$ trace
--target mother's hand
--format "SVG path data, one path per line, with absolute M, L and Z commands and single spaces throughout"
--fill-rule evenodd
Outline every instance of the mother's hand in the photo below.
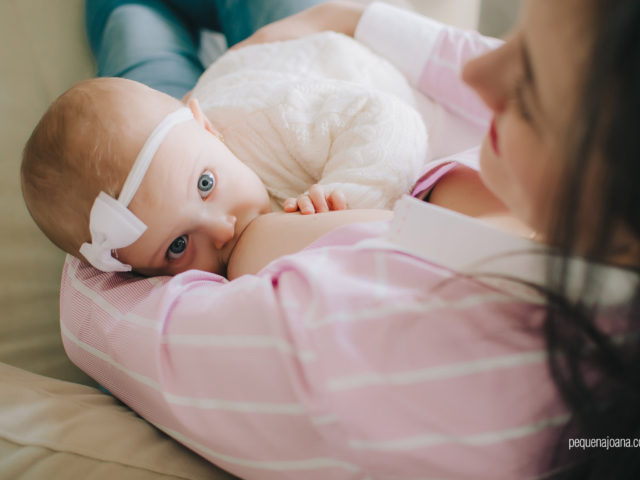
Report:
M 245 274 L 255 274 L 273 260 L 282 256 L 300 251 L 325 234 L 341 226 L 358 222 L 366 222 L 388 220 L 392 218 L 393 212 L 389 210 L 358 209 L 356 210 L 343 210 L 321 213 L 313 215 L 303 215 L 296 213 L 272 213 L 259 216 L 248 225 L 240 237 L 231 254 L 227 267 L 227 277 L 231 280 Z
M 330 30 L 352 36 L 366 6 L 355 2 L 339 0 L 321 3 L 291 16 L 267 25 L 256 31 L 253 35 L 231 47 L 231 50 L 242 48 L 249 45 L 288 40 L 300 38 L 318 32 Z

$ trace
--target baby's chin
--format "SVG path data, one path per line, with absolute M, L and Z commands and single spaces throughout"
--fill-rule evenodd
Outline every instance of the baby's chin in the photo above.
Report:
M 176 275 L 178 273 L 169 272 L 169 268 L 154 268 L 138 267 L 134 267 L 133 272 L 137 274 L 145 277 L 168 276 Z
M 174 276 L 190 270 L 202 270 L 198 268 L 190 266 L 186 266 L 182 268 L 173 268 L 167 267 L 150 269 L 142 267 L 134 268 L 132 272 L 145 277 Z M 212 268 L 205 271 L 226 277 L 226 273 L 227 269 L 226 264 L 217 268 Z

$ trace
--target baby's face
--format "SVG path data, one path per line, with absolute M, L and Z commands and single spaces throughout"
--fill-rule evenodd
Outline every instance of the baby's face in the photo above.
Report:
M 149 227 L 133 245 L 117 250 L 118 258 L 140 273 L 147 275 L 176 274 L 192 268 L 225 275 L 229 257 L 242 232 L 254 218 L 270 211 L 269 197 L 263 184 L 256 174 L 236 157 L 218 137 L 197 120 L 192 120 L 176 126 L 168 133 L 155 155 L 141 185 L 128 208 Z

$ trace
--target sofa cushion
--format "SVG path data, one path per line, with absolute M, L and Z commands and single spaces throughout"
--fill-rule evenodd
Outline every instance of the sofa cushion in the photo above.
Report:
M 59 478 L 76 478 L 88 480 L 116 479 L 120 480 L 175 479 L 233 479 L 234 477 L 218 469 L 138 417 L 112 397 L 90 387 L 36 375 L 0 362 L 0 480 L 19 478 L 23 480 Z

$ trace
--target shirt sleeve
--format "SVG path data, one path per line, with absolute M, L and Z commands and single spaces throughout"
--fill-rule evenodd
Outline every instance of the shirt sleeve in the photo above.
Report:
M 355 38 L 395 64 L 407 77 L 410 83 L 420 91 L 467 120 L 484 127 L 488 122 L 490 112 L 473 91 L 461 81 L 461 70 L 467 61 L 501 45 L 501 40 L 484 36 L 474 31 L 468 31 L 444 24 L 424 16 L 386 4 L 377 2 L 370 5 L 365 11 L 356 29 Z

